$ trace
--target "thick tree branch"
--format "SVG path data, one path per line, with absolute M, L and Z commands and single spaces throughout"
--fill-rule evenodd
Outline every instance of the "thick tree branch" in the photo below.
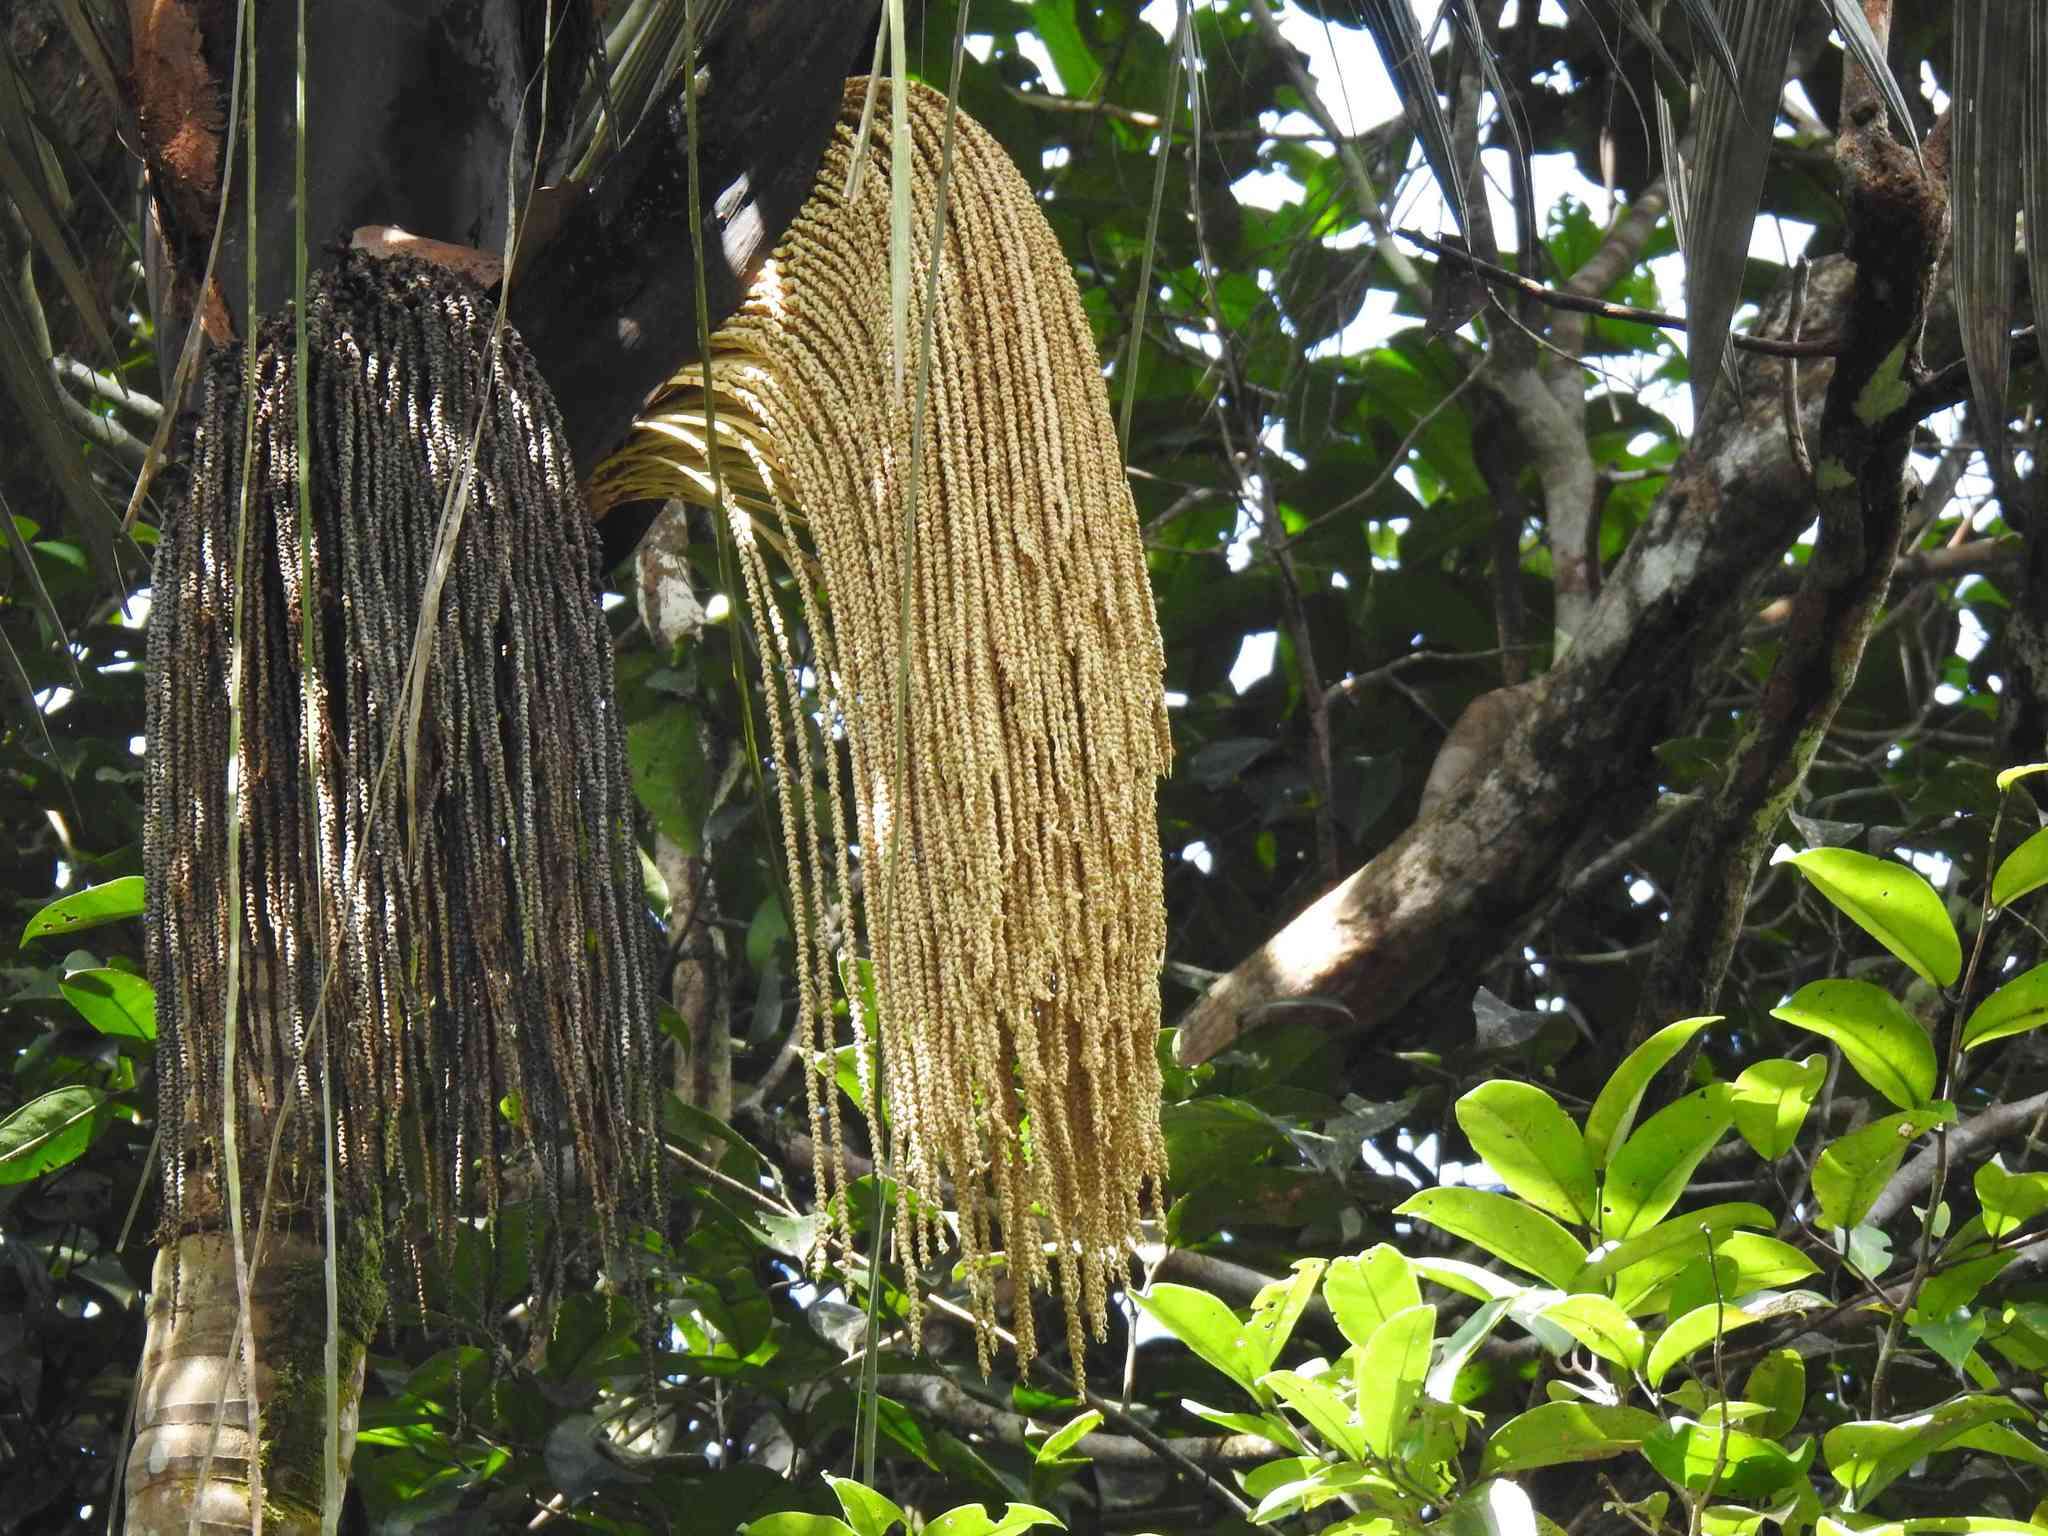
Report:
M 1828 388 L 1813 482 L 1818 492 L 1819 537 L 1761 699 L 1750 712 L 1708 813 L 1695 823 L 1684 862 L 1690 876 L 1667 918 L 1636 1011 L 1637 1040 L 1674 1018 L 1712 1010 L 1739 935 L 1754 875 L 1854 679 L 1889 585 L 1906 511 L 1907 436 L 1885 433 L 1887 415 L 1877 403 L 1904 391 L 1919 344 L 1948 225 L 1947 183 L 1922 172 L 1909 148 L 1891 138 L 1882 111 L 1849 113 L 1837 149 L 1848 193 L 1850 248 L 1858 264 L 1843 346 Z M 1809 270 L 1803 264 L 1792 280 L 1788 319 L 1800 313 Z
M 1363 1030 L 1386 1024 L 1458 955 L 1468 961 L 1552 894 L 1592 812 L 1649 803 L 1659 778 L 1653 747 L 1675 730 L 1692 697 L 1694 680 L 1752 611 L 1751 589 L 1811 518 L 1811 501 L 1788 453 L 1764 366 L 1749 356 L 1743 393 L 1720 392 L 1627 552 L 1616 565 L 1570 651 L 1551 672 L 1527 685 L 1516 724 L 1501 749 L 1362 869 L 1308 908 L 1200 998 L 1181 1020 L 1177 1051 L 1184 1063 L 1205 1060 L 1284 1001 L 1316 997 Z M 1852 269 L 1839 257 L 1816 264 L 1807 306 L 1815 328 L 1838 329 L 1846 320 Z M 1782 294 L 1763 318 L 1768 326 L 1783 319 Z M 1807 370 L 1823 389 L 1831 369 L 1823 362 Z

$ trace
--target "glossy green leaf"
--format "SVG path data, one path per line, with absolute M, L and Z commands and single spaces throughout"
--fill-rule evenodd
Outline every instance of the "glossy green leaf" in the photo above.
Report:
M 1561 1326 L 1596 1355 L 1630 1370 L 1641 1369 L 1645 1358 L 1645 1339 L 1640 1327 L 1611 1299 L 1597 1294 L 1584 1293 L 1570 1296 L 1544 1309 L 1540 1316 Z
M 695 711 L 680 701 L 668 698 L 656 712 L 631 722 L 627 728 L 626 752 L 633 791 L 658 828 L 688 856 L 702 852 L 702 825 L 714 788 L 714 774 L 704 750 L 702 728 Z
M 1718 1233 L 1738 1227 L 1772 1228 L 1777 1221 L 1769 1209 L 1751 1202 L 1730 1202 L 1705 1207 L 1669 1219 L 1622 1242 L 1603 1247 L 1567 1289 L 1583 1290 L 1634 1266 L 1677 1254 L 1674 1265 L 1691 1262 L 1694 1254 L 1703 1252 L 1703 1231 Z
M 1480 1464 L 1481 1476 L 1499 1475 L 1539 1467 L 1606 1459 L 1639 1449 L 1645 1439 L 1662 1427 L 1656 1416 L 1640 1409 L 1575 1402 L 1552 1402 L 1539 1405 L 1507 1421 L 1489 1436 Z
M 1041 1467 L 1057 1463 L 1087 1435 L 1101 1424 L 1103 1416 L 1099 1410 L 1087 1409 L 1080 1413 L 1050 1436 L 1037 1450 L 1034 1461 Z
M 1920 1110 L 1904 1111 L 1881 1118 L 1825 1146 L 1813 1165 L 1811 1185 L 1826 1225 L 1847 1230 L 1859 1224 L 1899 1166 L 1910 1143 L 1933 1126 L 1954 1119 L 1954 1107 L 1944 1102 Z
M 1721 1015 L 1687 1018 L 1659 1029 L 1621 1061 L 1604 1084 L 1587 1115 L 1583 1134 L 1586 1150 L 1595 1167 L 1604 1169 L 1628 1136 L 1650 1082 L 1704 1026 L 1720 1021 Z
M 1516 1195 L 1553 1215 L 1580 1224 L 1592 1223 L 1595 1200 L 1594 1170 L 1578 1127 L 1567 1117 L 1549 1093 L 1534 1085 L 1511 1079 L 1496 1079 L 1477 1086 L 1457 1100 L 1453 1112 L 1476 1152 Z
M 1507 1196 L 1466 1188 L 1440 1188 L 1420 1192 L 1396 1208 L 1395 1214 L 1416 1217 L 1479 1246 L 1503 1261 L 1564 1290 L 1587 1257 L 1583 1245 L 1551 1217 Z
M 2003 907 L 2048 883 L 2048 827 L 2032 834 L 2001 861 L 1993 879 L 1992 901 L 1995 906 Z
M 1964 1027 L 1961 1044 L 1966 1050 L 2036 1029 L 2048 1022 L 2048 962 L 2028 970 L 2002 985 L 1974 1009 Z
M 1377 1457 L 1393 1458 L 1401 1435 L 1422 1394 L 1424 1379 L 1429 1368 L 1437 1308 L 1426 1304 L 1405 1310 L 1380 1328 L 1361 1353 L 1357 1370 L 1358 1414 L 1366 1444 Z
M 141 916 L 144 909 L 144 882 L 141 876 L 128 876 L 71 893 L 44 907 L 30 919 L 23 932 L 22 944 L 49 937 L 65 937 L 113 922 Z
M 1601 1193 L 1600 1229 L 1608 1239 L 1626 1239 L 1659 1223 L 1683 1194 L 1696 1166 L 1733 1124 L 1729 1085 L 1716 1081 L 1682 1097 L 1637 1127 L 1613 1158 Z
M 1981 1292 L 2018 1256 L 2013 1250 L 1987 1254 L 1952 1263 L 1929 1275 L 1923 1284 L 1911 1314 L 1918 1320 L 1936 1322 L 1948 1319 L 1960 1309 L 1973 1305 Z
M 1272 1524 L 1352 1493 L 1369 1501 L 1400 1500 L 1400 1492 L 1390 1480 L 1354 1460 L 1334 1463 L 1289 1458 L 1283 1463 L 1267 1463 L 1245 1478 L 1245 1492 L 1259 1501 L 1251 1518 L 1253 1524 Z M 1280 1479 L 1259 1478 L 1257 1488 L 1253 1480 L 1270 1469 L 1290 1474 Z
M 1711 1488 L 1722 1497 L 1759 1500 L 1774 1495 L 1801 1475 L 1799 1468 L 1776 1441 L 1720 1424 L 1703 1424 L 1687 1418 L 1675 1418 L 1644 1440 L 1643 1455 L 1661 1474 L 1689 1492 L 1702 1493 Z
M 1927 981 L 1943 987 L 1954 984 L 1961 969 L 1961 944 L 1941 899 L 1924 878 L 1905 864 L 1844 848 L 1819 848 L 1793 856 L 1790 861 L 1827 899 Z
M 2010 789 L 2013 784 L 2025 778 L 2048 771 L 2048 761 L 2012 766 L 2002 770 L 1996 776 L 1996 788 L 2001 794 Z
M 1474 1310 L 1445 1342 L 1424 1383 L 1425 1394 L 1439 1403 L 1448 1405 L 1458 1401 L 1458 1376 L 1472 1356 L 1509 1313 L 1514 1301 L 1506 1296 L 1487 1300 Z
M 927 1536 L 1006 1536 L 1039 1526 L 1059 1527 L 1062 1523 L 1052 1512 L 1039 1507 L 1022 1503 L 1010 1503 L 1000 1519 L 990 1517 L 984 1504 L 972 1504 L 959 1506 L 929 1521 L 923 1528 Z
M 1712 1343 L 1717 1333 L 1723 1336 L 1764 1319 L 1733 1305 L 1716 1303 L 1696 1308 L 1673 1321 L 1653 1343 L 1643 1378 L 1653 1390 L 1659 1388 L 1671 1368 L 1700 1349 Z
M 1741 1392 L 1742 1398 L 1763 1407 L 1767 1412 L 1755 1422 L 1756 1433 L 1780 1441 L 1792 1432 L 1803 1414 L 1806 1401 L 1806 1374 L 1803 1357 L 1794 1349 L 1787 1347 L 1768 1351 L 1752 1368 Z
M 96 1133 L 107 1096 L 97 1088 L 76 1085 L 55 1089 L 27 1102 L 0 1121 L 0 1186 L 22 1183 L 74 1161 L 87 1149 Z
M 1290 1276 L 1265 1286 L 1253 1300 L 1250 1318 L 1244 1327 L 1246 1358 L 1254 1375 L 1263 1374 L 1278 1358 L 1299 1319 L 1313 1297 L 1326 1265 L 1323 1259 L 1295 1260 Z
M 1977 1167 L 1973 1182 L 1981 1206 L 1986 1235 L 1997 1240 L 2018 1230 L 2048 1207 L 2048 1173 L 2009 1173 L 1997 1157 Z
M 156 1039 L 155 993 L 146 979 L 130 972 L 103 968 L 73 971 L 59 984 L 63 996 L 95 1029 L 110 1036 L 148 1040 Z
M 1821 1447 L 1830 1472 L 1847 1492 L 1845 1508 L 1863 1510 L 1914 1464 L 1970 1430 L 1990 1422 L 2027 1417 L 2025 1410 L 2007 1398 L 1972 1394 L 1951 1400 L 1930 1410 L 1899 1421 L 1862 1421 L 1839 1425 L 1824 1436 Z
M 1731 1103 L 1735 1127 L 1759 1157 L 1771 1162 L 1791 1151 L 1826 1074 L 1826 1057 L 1814 1053 L 1801 1062 L 1777 1057 L 1754 1063 L 1735 1080 Z
M 1256 1381 L 1270 1363 L 1257 1358 L 1263 1351 L 1254 1351 L 1244 1323 L 1218 1298 L 1201 1289 L 1162 1282 L 1132 1296 L 1147 1314 L 1193 1352 L 1248 1390 L 1257 1393 Z
M 854 1528 L 836 1517 L 800 1512 L 780 1512 L 754 1521 L 742 1528 L 742 1536 L 862 1536 Z
M 856 1480 L 824 1473 L 824 1478 L 838 1499 L 847 1522 L 859 1536 L 885 1536 L 894 1525 L 907 1523 L 903 1510 L 886 1496 Z
M 1364 1458 L 1366 1444 L 1358 1416 L 1326 1379 L 1312 1378 L 1291 1370 L 1268 1371 L 1261 1379 L 1260 1385 L 1290 1406 L 1327 1445 L 1354 1461 Z
M 1771 1010 L 1772 1016 L 1834 1041 L 1860 1077 L 1902 1110 L 1925 1106 L 1933 1097 L 1938 1073 L 1934 1050 L 1926 1030 L 1885 990 L 1863 981 L 1832 979 L 1813 982 L 1801 988 L 1786 1005 Z
M 1384 1322 L 1398 1313 L 1420 1304 L 1422 1299 L 1414 1271 L 1406 1257 L 1390 1245 L 1380 1243 L 1362 1255 L 1332 1260 L 1323 1277 L 1323 1296 L 1347 1341 L 1362 1348 Z
M 1514 1301 L 1534 1289 L 1529 1284 L 1466 1261 L 1420 1256 L 1411 1261 L 1416 1274 L 1446 1288 L 1482 1302 L 1497 1300 Z
M 1278 1414 L 1270 1412 L 1240 1413 L 1218 1410 L 1189 1399 L 1181 1399 L 1181 1406 L 1193 1415 L 1235 1434 L 1245 1434 L 1259 1436 L 1298 1454 L 1304 1450 L 1301 1440 L 1289 1423 Z

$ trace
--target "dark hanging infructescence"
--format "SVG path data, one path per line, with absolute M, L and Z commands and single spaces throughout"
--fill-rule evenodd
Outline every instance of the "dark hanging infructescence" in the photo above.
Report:
M 609 638 L 591 578 L 596 543 L 550 394 L 516 334 L 492 342 L 491 303 L 468 281 L 425 264 L 349 256 L 308 293 L 311 559 L 302 577 L 292 325 L 288 312 L 262 328 L 250 420 L 241 350 L 223 352 L 206 375 L 190 452 L 189 489 L 162 529 L 151 606 L 147 839 L 151 977 L 158 989 L 165 1238 L 220 1225 L 229 811 L 240 818 L 241 934 L 236 1110 L 245 1207 L 253 1220 L 275 1117 L 291 1105 L 276 1174 L 276 1210 L 305 1210 L 321 1201 L 321 1074 L 333 1089 L 338 1195 L 358 1209 L 423 1204 L 438 1231 L 456 1214 L 496 1208 L 506 1153 L 520 1151 L 553 1215 L 572 1180 L 592 1195 L 606 1249 L 652 1214 L 652 976 Z M 474 471 L 432 641 L 411 790 L 403 750 L 406 681 L 437 531 L 474 441 Z M 240 752 L 229 765 L 230 668 L 236 588 L 243 593 Z M 246 464 L 251 524 L 236 570 Z

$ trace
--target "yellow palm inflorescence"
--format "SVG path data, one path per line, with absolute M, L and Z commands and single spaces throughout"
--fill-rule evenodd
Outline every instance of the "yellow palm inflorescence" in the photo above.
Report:
M 1164 922 L 1154 788 L 1172 753 L 1162 691 L 1163 657 L 1138 530 L 1093 339 L 1064 254 L 1023 179 L 987 132 L 957 114 L 909 560 L 904 546 L 914 401 L 891 342 L 888 114 L 862 150 L 855 143 L 865 82 L 853 82 L 815 191 L 738 313 L 711 341 L 715 410 L 706 411 L 701 366 L 685 369 L 591 486 L 596 506 L 656 495 L 724 503 L 762 652 L 794 921 L 821 1201 L 844 1221 L 845 1175 L 833 1081 L 835 978 L 847 995 L 857 1041 L 879 1035 L 898 1204 L 895 1234 L 909 1270 L 932 1263 L 954 1213 L 986 1370 L 995 1316 L 993 1256 L 1000 1250 L 1017 1283 L 1059 1290 L 1077 1367 L 1085 1328 L 1100 1338 L 1142 1214 L 1158 1206 L 1165 1169 L 1156 1045 Z M 920 86 L 912 96 L 914 219 L 910 379 L 921 332 L 948 103 Z M 1035 1349 L 1029 1306 L 1015 1310 L 1020 1353 Z M 846 195 L 856 153 L 871 161 Z

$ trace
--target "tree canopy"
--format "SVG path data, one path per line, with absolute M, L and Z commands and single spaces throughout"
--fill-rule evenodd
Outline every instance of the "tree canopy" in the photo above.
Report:
M 869 1270 L 879 1174 L 856 1115 L 847 1156 L 859 1252 L 832 1245 L 814 1213 L 790 922 L 743 600 L 708 518 L 674 504 L 609 579 L 609 615 L 673 1070 L 661 1113 L 669 1232 L 648 1254 L 658 1348 L 586 1241 L 552 1316 L 533 1309 L 536 1202 L 512 1199 L 423 1264 L 374 1341 L 345 1530 L 839 1530 L 775 1517 L 800 1512 L 882 1536 L 892 1511 L 857 1488 L 856 1405 L 880 1396 L 874 1488 L 923 1522 L 964 1503 L 1043 1507 L 1075 1531 L 1486 1529 L 1717 1533 L 1945 1515 L 2041 1528 L 2047 1079 L 2041 780 L 1999 775 L 2048 756 L 2048 618 L 2028 251 L 2015 239 L 2014 202 L 2048 167 L 2048 24 L 1983 3 L 1871 2 L 1899 102 L 1853 63 L 1831 4 L 1470 4 L 1404 61 L 1381 6 L 1357 0 L 929 0 L 917 21 L 922 78 L 944 91 L 964 26 L 957 106 L 995 134 L 1033 187 L 1077 278 L 1120 418 L 1163 642 L 1175 765 L 1158 798 L 1168 929 L 1161 1053 L 1170 1204 L 1076 1390 L 1071 1358 L 978 1374 L 964 1278 L 935 1261 L 921 1336 L 908 1337 L 900 1254 Z M 17 424 L 0 445 L 0 672 L 0 888 L 12 923 L 0 999 L 0 1532 L 102 1529 L 125 1447 L 155 1211 L 154 1007 L 140 972 L 146 613 L 158 506 L 118 533 L 183 335 L 148 300 L 132 164 L 98 70 L 55 0 L 22 0 L 0 59 L 4 369 Z M 577 360 L 624 236 L 613 227 L 549 257 L 562 307 L 525 312 L 581 454 L 576 404 L 649 387 Z M 1714 111 L 1754 120 L 1755 218 L 1730 187 Z M 1386 61 L 1431 82 L 1442 138 Z

